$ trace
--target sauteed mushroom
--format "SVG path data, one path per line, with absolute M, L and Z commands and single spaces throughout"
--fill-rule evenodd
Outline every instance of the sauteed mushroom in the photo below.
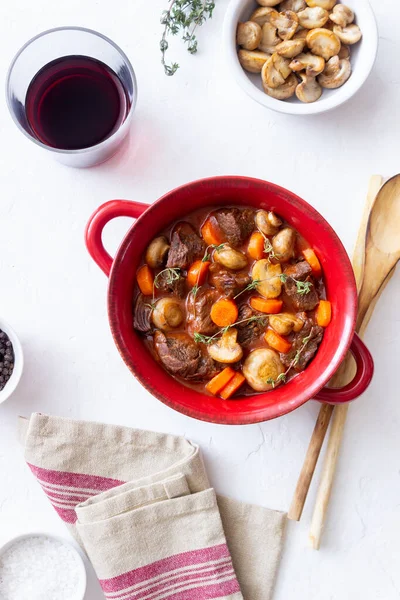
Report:
M 287 78 L 291 74 L 291 70 L 289 67 L 289 60 L 282 57 L 275 52 L 266 62 L 264 65 L 261 73 L 263 85 L 275 89 L 284 84 Z
M 264 52 L 258 51 L 252 51 L 240 49 L 238 53 L 239 62 L 246 71 L 253 73 L 260 73 L 264 64 L 271 55 Z
M 292 258 L 294 251 L 295 243 L 296 239 L 296 235 L 293 229 L 287 227 L 278 232 L 275 236 L 272 241 L 272 246 L 276 256 L 278 260 L 282 262 L 286 262 Z
M 159 236 L 152 241 L 149 245 L 146 251 L 145 260 L 148 265 L 152 268 L 157 268 L 163 265 L 167 256 L 170 246 L 166 237 L 164 236 Z
M 293 58 L 300 54 L 303 50 L 305 46 L 305 39 L 295 39 L 291 40 L 283 41 L 276 46 L 276 52 L 285 58 Z
M 292 70 L 296 72 L 306 70 L 306 74 L 312 77 L 315 77 L 321 73 L 322 73 L 325 67 L 325 60 L 320 56 L 315 55 L 310 53 L 302 53 L 297 56 L 289 65 Z
M 254 21 L 262 27 L 265 23 L 270 22 L 271 15 L 276 13 L 277 15 L 278 13 L 274 8 L 268 7 L 260 7 L 255 10 L 252 14 L 249 19 L 250 21 Z
M 261 40 L 262 36 L 262 31 L 260 25 L 251 21 L 246 22 L 238 24 L 236 41 L 238 45 L 242 46 L 245 50 L 255 50 L 258 46 Z
M 155 326 L 164 331 L 168 331 L 179 326 L 183 322 L 184 314 L 181 303 L 175 298 L 165 297 L 158 300 L 152 314 L 152 319 Z
M 329 13 L 325 9 L 318 7 L 313 8 L 309 7 L 301 11 L 297 14 L 300 25 L 307 29 L 322 28 L 329 19 Z
M 255 262 L 252 271 L 252 277 L 253 281 L 259 281 L 256 288 L 259 294 L 265 298 L 269 299 L 276 298 L 281 294 L 282 284 L 280 277 L 282 273 L 281 264 L 271 264 L 268 259 L 262 259 Z
M 277 30 L 274 26 L 267 22 L 262 27 L 262 35 L 261 40 L 259 44 L 259 49 L 264 52 L 269 54 L 273 54 L 275 52 L 275 48 L 281 41 L 280 37 L 277 34 Z
M 351 65 L 348 59 L 341 59 L 337 56 L 333 56 L 328 62 L 324 71 L 318 78 L 318 83 L 324 88 L 335 89 L 343 85 L 348 80 L 351 75 Z
M 296 88 L 296 95 L 299 100 L 303 102 L 308 103 L 314 102 L 320 98 L 322 94 L 322 87 L 318 83 L 315 77 L 311 77 L 303 73 L 299 73 L 302 81 Z
M 357 43 L 362 37 L 362 33 L 357 24 L 352 24 L 345 27 L 335 26 L 333 29 L 334 34 L 339 38 L 339 40 L 345 44 L 350 45 Z
M 350 49 L 348 45 L 342 44 L 341 47 L 340 52 L 339 50 L 338 57 L 341 59 L 346 59 L 350 58 Z
M 292 11 L 287 11 L 279 13 L 276 12 L 270 16 L 270 22 L 273 26 L 277 28 L 280 38 L 284 40 L 288 40 L 293 37 L 297 29 L 299 23 L 299 19 L 296 13 Z
M 286 80 L 284 84 L 280 85 L 278 88 L 271 88 L 263 84 L 263 88 L 266 94 L 275 99 L 280 100 L 284 100 L 294 96 L 298 81 L 296 76 L 293 72 Z
M 323 57 L 326 62 L 332 57 L 339 53 L 341 46 L 341 42 L 335 33 L 323 28 L 316 28 L 309 32 L 306 39 L 308 47 L 309 47 L 312 53 Z
M 306 4 L 305 0 L 283 0 L 280 5 L 280 10 L 284 12 L 285 11 L 289 10 L 294 12 L 297 13 L 302 10 L 306 8 Z
M 255 221 L 256 225 L 260 232 L 267 236 L 275 235 L 278 231 L 280 226 L 282 225 L 282 221 L 271 211 L 259 210 L 256 214 Z
M 352 9 L 342 4 L 338 4 L 333 8 L 333 12 L 330 15 L 330 20 L 337 25 L 341 27 L 345 27 L 350 24 L 353 23 L 355 15 Z
M 281 335 L 289 335 L 293 331 L 297 332 L 301 330 L 304 325 L 304 321 L 295 315 L 291 313 L 282 313 L 275 315 L 269 315 L 269 324 L 275 331 Z
M 238 332 L 236 328 L 231 328 L 224 332 L 220 339 L 208 347 L 208 354 L 216 361 L 222 363 L 231 364 L 236 362 L 242 358 L 243 354 L 243 350 L 239 343 L 237 343 L 237 338 Z
M 278 353 L 271 349 L 266 348 L 253 350 L 246 359 L 243 366 L 243 373 L 249 385 L 255 390 L 259 392 L 267 391 L 278 385 L 281 381 L 277 378 L 284 372 L 284 368 L 280 360 Z
M 280 0 L 257 0 L 258 4 L 264 7 L 271 7 L 275 6 L 279 4 Z
M 234 270 L 238 270 L 243 268 L 247 266 L 247 260 L 246 255 L 242 252 L 238 250 L 234 249 L 227 244 L 224 244 L 222 248 L 216 250 L 213 255 L 214 260 L 229 269 Z
M 334 6 L 336 4 L 337 0 L 306 0 L 308 6 L 311 7 L 320 7 L 326 10 L 331 10 Z

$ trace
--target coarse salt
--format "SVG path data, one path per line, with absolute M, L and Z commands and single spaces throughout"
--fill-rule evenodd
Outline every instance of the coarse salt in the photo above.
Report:
M 18 540 L 5 550 L 0 556 L 0 600 L 77 600 L 77 592 L 81 584 L 82 571 L 79 559 L 72 548 L 60 541 L 46 536 L 31 536 L 26 538 Z

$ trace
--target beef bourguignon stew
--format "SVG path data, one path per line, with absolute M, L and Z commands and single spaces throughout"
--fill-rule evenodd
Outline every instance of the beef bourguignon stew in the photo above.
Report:
M 285 383 L 305 368 L 316 352 L 331 318 L 331 306 L 326 297 L 321 265 L 314 251 L 301 235 L 271 211 L 234 207 L 225 207 L 212 210 L 208 208 L 193 213 L 162 232 L 149 245 L 137 274 L 137 283 L 134 294 L 133 319 L 134 328 L 140 332 L 153 355 L 169 373 L 183 383 L 208 394 L 230 400 L 237 393 L 248 395 L 267 391 Z

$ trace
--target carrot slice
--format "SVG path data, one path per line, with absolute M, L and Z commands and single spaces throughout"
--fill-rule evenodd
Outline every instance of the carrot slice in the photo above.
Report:
M 136 275 L 138 284 L 141 291 L 143 295 L 149 296 L 153 294 L 153 290 L 154 278 L 152 270 L 145 264 L 139 268 Z
M 281 310 L 283 305 L 283 301 L 275 299 L 266 299 L 258 297 L 252 297 L 250 300 L 251 307 L 260 312 L 271 314 L 278 314 Z
M 203 285 L 206 279 L 209 267 L 211 263 L 210 261 L 204 261 L 198 260 L 193 263 L 189 268 L 187 278 L 188 283 L 192 288 L 196 285 Z
M 278 351 L 285 354 L 289 352 L 291 348 L 291 344 L 283 337 L 271 329 L 268 329 L 265 334 L 265 339 L 268 344 L 274 349 Z
M 233 300 L 227 299 L 221 299 L 214 303 L 211 308 L 210 315 L 212 320 L 217 326 L 221 327 L 225 327 L 233 324 L 237 320 L 238 314 L 238 309 L 236 304 Z
M 321 277 L 322 273 L 322 270 L 321 265 L 313 249 L 309 248 L 307 248 L 302 251 L 302 253 L 305 259 L 309 264 L 311 267 L 313 275 L 317 278 Z
M 214 222 L 216 218 L 209 217 L 205 222 L 201 228 L 201 234 L 203 238 L 207 245 L 220 245 L 224 240 L 222 235 L 217 224 Z
M 260 260 L 264 258 L 264 239 L 263 235 L 259 232 L 255 232 L 251 235 L 248 246 L 247 252 L 250 257 L 255 260 Z
M 222 390 L 220 393 L 221 397 L 226 400 L 230 398 L 242 385 L 245 381 L 245 377 L 240 373 L 236 372 L 233 378 L 229 382 Z
M 332 314 L 330 301 L 325 300 L 321 300 L 316 310 L 316 320 L 318 325 L 322 327 L 326 327 L 330 324 Z
M 235 371 L 230 367 L 226 367 L 219 373 L 208 382 L 205 387 L 206 387 L 207 391 L 216 396 L 228 383 L 235 375 Z

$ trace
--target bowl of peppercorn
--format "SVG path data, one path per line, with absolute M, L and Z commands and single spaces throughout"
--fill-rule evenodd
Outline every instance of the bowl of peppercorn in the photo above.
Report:
M 21 377 L 23 368 L 23 354 L 20 342 L 14 330 L 2 319 L 0 319 L 0 404 L 6 400 L 15 390 Z

